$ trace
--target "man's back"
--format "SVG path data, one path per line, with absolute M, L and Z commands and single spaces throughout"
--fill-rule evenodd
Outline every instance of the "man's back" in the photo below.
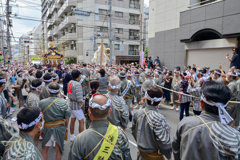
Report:
M 78 135 L 75 139 L 71 147 L 70 153 L 69 156 L 69 160 L 79 160 L 83 159 L 92 151 L 93 151 L 86 159 L 86 160 L 90 160 L 94 159 L 94 158 L 98 152 L 102 144 L 102 136 L 94 132 L 95 131 L 103 135 L 105 135 L 108 128 L 109 121 L 105 120 L 101 120 L 103 121 L 93 121 L 89 129 L 91 130 L 86 130 Z M 122 158 L 126 160 L 131 160 L 130 151 L 127 138 L 123 130 L 118 127 L 118 138 L 116 143 L 115 145 L 119 148 L 117 149 L 115 146 L 109 158 L 109 160 L 119 160 L 121 159 L 121 155 L 123 156 Z M 101 143 L 98 145 L 99 141 Z M 92 130 L 94 130 L 93 131 L 89 131 Z M 120 148 L 121 151 L 119 151 Z
M 187 117 L 182 120 L 178 125 L 177 131 L 172 143 L 173 151 L 175 160 L 216 160 L 239 159 L 240 150 L 239 152 L 240 134 L 236 130 L 227 125 L 222 125 L 220 121 L 219 116 L 204 111 L 199 117 Z
M 236 54 L 234 54 L 232 58 L 232 62 L 230 64 L 230 68 L 234 66 L 235 66 L 236 69 L 240 68 L 239 67 L 239 56 L 236 52 Z
M 80 70 L 83 76 L 84 74 L 86 77 L 90 77 L 90 70 L 88 68 L 84 67 L 85 68 L 81 68 Z

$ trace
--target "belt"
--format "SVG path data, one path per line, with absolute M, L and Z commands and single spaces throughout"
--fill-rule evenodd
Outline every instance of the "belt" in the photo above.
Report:
M 164 160 L 164 156 L 160 153 L 158 153 L 158 151 L 151 153 L 144 153 L 138 150 L 138 151 L 142 157 L 143 157 L 149 160 Z
M 51 122 L 45 122 L 44 124 L 44 128 L 48 128 L 57 127 L 61 125 L 65 125 L 66 121 L 66 119 L 64 119 L 60 120 Z
M 141 88 L 136 88 L 136 90 L 141 90 Z
M 124 96 L 123 99 L 131 99 L 131 96 Z
M 238 103 L 236 103 L 229 103 L 229 105 L 234 105 Z M 237 101 L 237 99 L 236 99 L 232 101 Z
M 82 85 L 82 87 L 88 87 L 86 85 Z

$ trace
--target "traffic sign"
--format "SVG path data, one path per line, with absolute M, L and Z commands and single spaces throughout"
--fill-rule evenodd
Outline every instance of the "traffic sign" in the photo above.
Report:
M 90 38 L 90 42 L 93 42 L 93 38 Z
M 7 58 L 10 59 L 10 55 L 7 55 Z

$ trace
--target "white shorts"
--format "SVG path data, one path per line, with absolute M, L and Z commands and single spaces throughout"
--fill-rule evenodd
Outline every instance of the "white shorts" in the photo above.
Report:
M 45 145 L 45 146 L 49 147 L 53 145 L 53 143 L 55 140 L 54 136 L 52 134 L 49 140 Z
M 81 109 L 79 110 L 72 110 L 71 113 L 71 118 L 77 118 L 77 120 L 82 120 L 84 117 L 83 111 Z

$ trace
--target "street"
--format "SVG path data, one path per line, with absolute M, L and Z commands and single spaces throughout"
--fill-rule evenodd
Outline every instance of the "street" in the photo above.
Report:
M 171 127 L 171 141 L 175 134 L 178 122 L 179 122 L 179 112 L 177 112 L 174 110 L 170 110 L 170 106 L 169 106 L 162 104 L 161 103 L 161 107 L 158 109 L 159 113 L 160 113 L 164 116 Z M 133 137 L 131 133 L 131 129 L 129 128 L 127 128 L 126 132 L 125 132 L 128 138 L 129 142 L 130 150 L 132 158 L 134 160 L 137 158 L 137 147 L 136 142 Z M 70 142 L 70 136 L 68 136 L 68 141 L 65 141 L 64 154 L 63 152 L 62 160 L 67 160 L 70 149 L 70 147 L 72 142 Z M 55 149 L 52 147 L 50 147 L 48 153 L 48 159 L 51 160 L 55 159 L 55 154 L 56 156 Z M 78 133 L 78 123 L 76 120 L 75 127 L 75 135 L 79 134 Z M 12 116 L 13 117 L 15 117 L 19 110 L 18 105 L 15 107 L 15 111 L 16 110 Z M 38 145 L 38 148 L 41 152 L 41 140 Z M 18 128 L 17 127 L 16 123 L 13 123 L 14 127 Z M 135 108 L 134 113 L 137 111 Z M 191 113 L 190 111 L 190 115 L 192 115 Z M 69 129 L 70 131 L 70 128 Z

